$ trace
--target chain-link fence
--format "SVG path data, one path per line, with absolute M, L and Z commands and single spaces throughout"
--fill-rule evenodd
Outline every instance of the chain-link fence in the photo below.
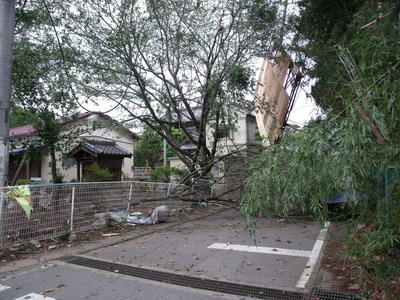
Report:
M 166 200 L 174 197 L 178 197 L 185 191 L 185 186 L 175 183 L 133 182 L 123 182 L 83 183 L 54 184 L 50 185 L 29 185 L 33 210 L 29 219 L 17 201 L 5 195 L 10 187 L 0 189 L 0 247 L 8 247 L 29 242 L 33 240 L 37 241 L 60 236 L 70 233 L 98 228 L 105 225 L 98 219 L 99 215 L 115 210 L 128 210 L 132 204 L 143 202 Z

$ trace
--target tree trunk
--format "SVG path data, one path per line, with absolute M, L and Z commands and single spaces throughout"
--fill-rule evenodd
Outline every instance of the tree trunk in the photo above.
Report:
M 52 179 L 53 183 L 61 183 L 60 180 L 60 179 L 57 173 L 56 162 L 55 150 L 53 149 L 52 148 L 50 152 L 51 160 L 51 169 Z

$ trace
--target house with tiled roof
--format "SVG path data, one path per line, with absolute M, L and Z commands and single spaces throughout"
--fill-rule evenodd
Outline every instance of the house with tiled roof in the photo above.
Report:
M 63 132 L 71 131 L 75 128 L 79 128 L 74 138 L 65 145 L 65 151 L 56 153 L 56 166 L 57 172 L 61 177 L 63 182 L 78 181 L 84 181 L 87 170 L 95 163 L 102 168 L 108 168 L 113 175 L 113 180 L 122 180 L 125 178 L 132 178 L 133 171 L 133 159 L 134 143 L 139 137 L 128 129 L 120 125 L 114 120 L 108 116 L 102 113 L 93 113 L 87 112 L 79 115 L 71 120 L 60 120 Z M 52 179 L 51 174 L 51 157 L 44 155 L 36 159 L 28 159 L 25 154 L 30 141 L 37 139 L 36 130 L 31 124 L 10 129 L 9 133 L 11 142 L 9 170 L 9 183 L 13 184 L 19 179 L 26 179 L 30 181 L 41 181 L 46 183 L 50 183 Z M 40 147 L 40 140 L 36 143 L 36 147 Z

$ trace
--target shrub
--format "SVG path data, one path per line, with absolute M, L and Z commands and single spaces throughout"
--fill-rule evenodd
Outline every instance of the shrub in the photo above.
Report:
M 152 180 L 158 182 L 170 182 L 171 178 L 171 176 L 175 176 L 179 178 L 179 179 L 186 174 L 186 170 L 167 166 L 163 166 L 155 169 L 150 170 L 150 175 Z
M 93 164 L 93 165 L 89 167 L 86 174 L 84 178 L 86 182 L 96 182 L 111 181 L 113 177 L 113 175 L 108 168 L 102 168 L 96 163 Z
M 17 186 L 22 185 L 29 185 L 30 183 L 31 182 L 27 179 L 20 179 L 18 180 L 17 180 L 15 185 Z

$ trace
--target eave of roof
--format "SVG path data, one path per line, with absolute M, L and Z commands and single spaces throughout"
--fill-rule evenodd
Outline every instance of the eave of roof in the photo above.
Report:
M 110 141 L 105 141 L 83 140 L 79 145 L 69 152 L 67 156 L 71 157 L 75 155 L 79 152 L 82 151 L 86 152 L 95 157 L 101 156 L 126 157 L 131 158 L 132 154 L 126 150 L 116 144 L 116 142 Z
M 33 125 L 23 125 L 25 126 L 13 127 L 15 128 L 10 128 L 9 132 L 9 136 L 12 137 L 20 137 L 24 136 L 31 135 L 36 132 L 36 130 Z M 113 122 L 117 122 L 109 116 L 103 113 L 99 112 L 86 112 L 80 114 L 75 118 L 70 119 L 66 120 L 64 119 L 60 119 L 59 122 L 61 124 L 65 124 L 89 117 L 93 115 L 97 115 L 101 117 L 109 120 Z M 120 127 L 126 132 L 134 139 L 139 139 L 140 137 L 136 134 L 127 128 L 123 126 Z

